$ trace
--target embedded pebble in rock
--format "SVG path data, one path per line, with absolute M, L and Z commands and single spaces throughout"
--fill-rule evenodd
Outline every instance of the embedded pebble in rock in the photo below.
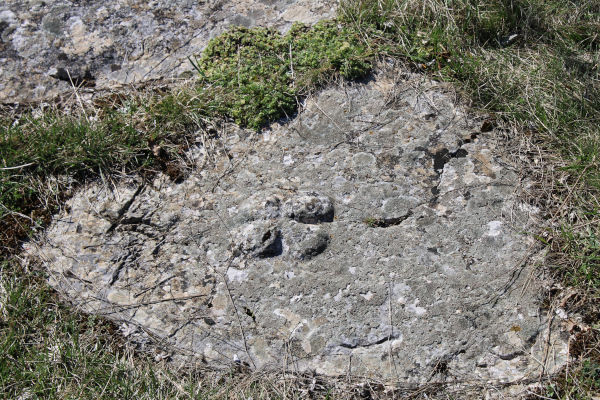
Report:
M 105 89 L 163 78 L 178 78 L 194 76 L 194 70 L 187 57 L 201 52 L 210 39 L 232 26 L 270 26 L 285 32 L 295 22 L 312 24 L 322 19 L 335 17 L 336 2 L 308 0 L 247 0 L 215 1 L 165 0 L 99 1 L 91 2 L 47 0 L 43 1 L 16 0 L 0 3 L 0 102 L 5 103 L 39 100 L 72 90 L 72 84 L 86 88 Z
M 332 202 L 327 196 L 318 193 L 308 192 L 294 196 L 284 205 L 285 215 L 299 222 L 306 224 L 317 224 L 321 222 L 332 222 L 334 215 L 334 208 Z
M 539 375 L 542 364 L 550 374 L 566 363 L 567 346 L 541 306 L 542 273 L 533 267 L 534 239 L 526 234 L 537 211 L 519 198 L 520 175 L 502 155 L 502 143 L 494 139 L 494 132 L 480 133 L 481 120 L 457 107 L 443 85 L 397 70 L 389 70 L 364 81 L 326 90 L 307 101 L 296 119 L 274 125 L 259 134 L 229 126 L 213 146 L 196 143 L 188 153 L 199 167 L 179 184 L 159 175 L 152 183 L 132 176 L 115 189 L 94 184 L 78 192 L 52 223 L 39 246 L 29 246 L 27 251 L 45 261 L 52 285 L 85 310 L 125 322 L 131 340 L 143 331 L 171 346 L 174 358 L 224 367 L 238 360 L 256 368 L 282 368 L 285 359 L 295 369 L 331 375 L 347 374 L 401 382 L 470 381 L 511 381 Z
M 309 259 L 321 253 L 326 249 L 330 239 L 329 234 L 324 230 L 314 226 L 309 226 L 302 224 L 296 224 L 292 223 L 286 231 L 286 243 L 290 251 L 290 255 L 295 258 L 301 260 Z
M 281 249 L 280 230 L 271 223 L 264 221 L 257 221 L 250 224 L 246 224 L 241 228 L 236 236 L 235 244 L 243 253 L 253 257 L 262 257 L 275 256 L 281 254 Z

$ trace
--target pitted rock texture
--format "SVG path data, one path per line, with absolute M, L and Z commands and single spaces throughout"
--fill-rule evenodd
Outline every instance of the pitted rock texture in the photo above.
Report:
M 51 0 L 43 1 L 7 0 L 0 4 L 0 100 L 5 103 L 39 100 L 72 90 L 71 79 L 76 86 L 103 88 L 117 87 L 160 78 L 174 78 L 191 76 L 193 69 L 187 57 L 201 52 L 210 39 L 231 26 L 270 26 L 285 31 L 295 22 L 312 23 L 335 16 L 336 1 L 295 0 L 268 0 L 194 1 L 184 0 L 122 1 L 71 1 Z
M 557 333 L 548 331 L 549 323 L 539 303 L 540 275 L 528 262 L 535 246 L 532 238 L 525 235 L 535 210 L 518 200 L 519 174 L 503 158 L 491 133 L 479 133 L 480 122 L 457 107 L 442 86 L 399 71 L 379 74 L 366 82 L 329 89 L 308 100 L 297 118 L 257 134 L 232 127 L 219 139 L 226 154 L 217 154 L 199 144 L 190 154 L 202 167 L 179 185 L 160 177 L 150 183 L 134 177 L 113 190 L 95 184 L 70 199 L 68 212 L 55 218 L 43 245 L 28 249 L 46 261 L 53 285 L 86 310 L 126 321 L 172 345 L 178 355 L 193 356 L 217 366 L 240 361 L 259 368 L 290 366 L 326 374 L 351 374 L 411 382 L 481 379 L 514 380 L 540 373 L 543 363 L 549 373 L 565 362 L 566 346 Z

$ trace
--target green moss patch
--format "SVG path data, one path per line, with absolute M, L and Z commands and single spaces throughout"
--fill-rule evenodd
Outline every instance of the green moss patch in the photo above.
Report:
M 312 27 L 296 23 L 285 36 L 273 29 L 259 28 L 248 29 L 241 27 L 235 28 L 212 40 L 201 57 L 195 65 L 205 85 L 205 90 L 215 90 L 217 111 L 234 119 L 236 123 L 257 129 L 266 123 L 288 115 L 296 109 L 297 97 L 303 95 L 310 89 L 337 73 L 346 78 L 360 78 L 371 70 L 370 55 L 366 45 L 361 42 L 353 30 L 340 26 L 334 21 L 320 23 Z

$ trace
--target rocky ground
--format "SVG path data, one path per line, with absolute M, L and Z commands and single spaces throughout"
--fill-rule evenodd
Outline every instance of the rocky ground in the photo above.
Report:
M 456 381 L 513 381 L 557 370 L 567 359 L 567 346 L 543 310 L 540 297 L 545 278 L 533 265 L 537 249 L 528 231 L 533 227 L 537 211 L 519 198 L 520 187 L 527 184 L 504 154 L 508 150 L 498 143 L 491 124 L 462 110 L 445 86 L 391 66 L 361 82 L 332 87 L 307 100 L 298 116 L 257 133 L 231 126 L 211 136 L 199 136 L 187 155 L 197 166 L 188 178 L 176 184 L 162 175 L 150 182 L 132 175 L 116 187 L 93 184 L 75 195 L 37 244 L 31 243 L 26 251 L 43 259 L 51 275 L 51 284 L 88 312 L 106 315 L 123 323 L 123 333 L 142 346 L 153 338 L 170 347 L 170 356 L 188 362 L 224 366 L 240 362 L 260 369 L 284 366 L 331 375 L 347 374 L 407 382 Z
M 117 88 L 154 79 L 191 77 L 193 69 L 187 58 L 201 52 L 209 40 L 231 26 L 271 26 L 285 31 L 295 22 L 312 23 L 335 16 L 335 2 L 306 0 L 273 0 L 195 1 L 183 0 L 137 1 L 9 1 L 0 4 L 0 103 L 26 102 L 51 98 L 56 95 L 72 90 L 72 85 L 90 88 Z
M 549 278 L 539 266 L 542 258 L 532 232 L 539 232 L 540 211 L 521 195 L 530 185 L 492 119 L 471 114 L 459 104 L 450 87 L 391 62 L 361 81 L 332 84 L 303 100 L 299 113 L 255 132 L 230 124 L 203 131 L 178 154 L 192 169 L 175 177 L 126 174 L 120 181 L 108 179 L 81 187 L 54 218 L 48 229 L 24 246 L 28 260 L 41 260 L 48 272 L 51 286 L 86 313 L 104 315 L 120 324 L 120 333 L 142 350 L 160 348 L 156 359 L 175 360 L 179 365 L 221 367 L 246 366 L 255 371 L 305 371 L 332 376 L 365 377 L 396 385 L 458 382 L 478 387 L 519 381 L 525 385 L 559 371 L 568 361 L 569 344 L 576 342 L 558 323 L 569 318 L 562 302 L 558 312 L 548 306 Z M 231 26 L 271 26 L 285 33 L 295 21 L 310 24 L 336 16 L 336 1 L 276 0 L 108 2 L 19 0 L 0 4 L 0 103 L 15 111 L 77 89 L 77 105 L 93 106 L 92 98 L 99 92 L 125 93 L 136 84 L 189 79 L 196 73 L 187 57 L 199 54 L 209 41 Z M 413 65 L 422 72 L 451 61 L 455 52 L 432 53 L 431 63 Z M 525 120 L 526 135 L 539 135 L 538 126 Z M 160 159 L 161 147 L 148 138 L 149 149 Z M 35 164 L 29 163 L 3 166 L 6 171 Z M 429 40 L 420 35 L 416 45 L 429 46 Z

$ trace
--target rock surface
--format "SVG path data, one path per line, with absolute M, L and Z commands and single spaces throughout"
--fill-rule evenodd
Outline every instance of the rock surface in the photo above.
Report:
M 107 315 L 153 335 L 176 349 L 175 355 L 194 356 L 213 365 L 228 365 L 237 361 L 261 368 L 288 366 L 325 374 L 354 374 L 412 382 L 482 379 L 514 380 L 539 373 L 542 363 L 550 373 L 566 361 L 566 345 L 555 332 L 549 332 L 546 311 L 541 310 L 539 273 L 530 264 L 534 240 L 524 234 L 536 210 L 518 200 L 519 176 L 501 155 L 491 133 L 480 133 L 481 120 L 474 119 L 453 103 L 443 86 L 395 69 L 363 82 L 326 90 L 307 101 L 299 117 L 258 134 L 231 127 L 219 139 L 221 154 L 199 144 L 189 154 L 198 161 L 198 170 L 183 182 L 175 185 L 162 176 L 150 183 L 134 177 L 112 190 L 95 184 L 73 196 L 66 213 L 55 218 L 41 247 L 31 245 L 28 251 L 43 258 L 51 274 L 51 283 L 87 311 Z
M 201 1 L 179 0 L 121 0 L 115 1 L 7 0 L 0 5 L 0 103 L 23 102 L 42 99 L 72 90 L 71 79 L 76 86 L 103 88 L 117 87 L 159 78 L 175 78 L 192 75 L 193 68 L 186 57 L 200 53 L 210 39 L 232 25 L 250 27 L 257 26 L 273 26 L 285 32 L 295 21 L 311 24 L 321 19 L 335 17 L 335 2 L 308 0 L 217 0 Z

